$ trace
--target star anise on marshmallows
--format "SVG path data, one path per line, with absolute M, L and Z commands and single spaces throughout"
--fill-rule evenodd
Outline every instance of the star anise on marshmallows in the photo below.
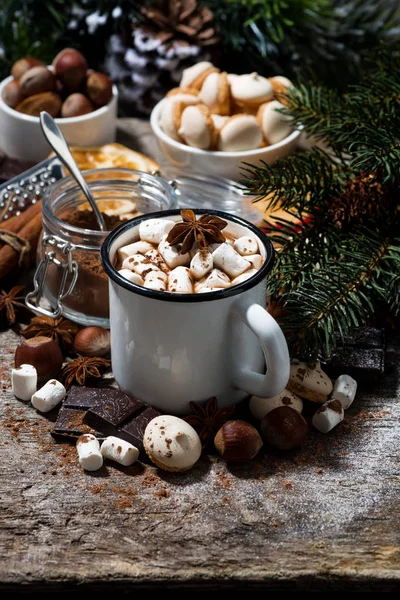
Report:
M 220 408 L 218 406 L 216 397 L 212 397 L 204 406 L 196 402 L 189 402 L 193 413 L 183 419 L 192 426 L 197 432 L 204 448 L 214 439 L 215 435 L 224 423 L 230 420 L 235 411 L 235 406 Z
M 197 220 L 193 211 L 189 209 L 181 210 L 182 221 L 175 224 L 168 234 L 167 241 L 170 245 L 182 244 L 179 254 L 186 254 L 193 246 L 195 242 L 202 248 L 206 249 L 208 244 L 225 242 L 225 238 L 221 231 L 228 225 L 226 221 L 214 215 L 203 215 Z

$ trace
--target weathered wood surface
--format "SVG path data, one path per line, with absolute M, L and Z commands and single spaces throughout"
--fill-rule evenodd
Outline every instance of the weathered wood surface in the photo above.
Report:
M 163 473 L 148 465 L 138 464 L 126 469 L 108 464 L 96 473 L 84 473 L 77 464 L 74 447 L 54 442 L 50 435 L 51 419 L 39 414 L 29 405 L 14 398 L 9 388 L 8 371 L 18 336 L 12 332 L 1 333 L 0 475 L 0 590 L 53 589 L 75 586 L 80 590 L 107 588 L 126 590 L 157 586 L 207 588 L 230 587 L 284 589 L 312 589 L 394 590 L 399 588 L 399 448 L 398 422 L 400 411 L 398 391 L 400 340 L 389 348 L 388 358 L 394 369 L 372 388 L 360 391 L 343 424 L 327 436 L 313 432 L 300 450 L 283 454 L 264 449 L 252 463 L 229 468 L 217 457 L 205 457 L 189 472 L 182 474 Z
M 103 590 L 127 592 L 145 589 L 226 589 L 313 590 L 394 591 L 400 588 L 399 507 L 399 416 L 400 336 L 391 340 L 388 350 L 389 373 L 378 383 L 360 391 L 343 424 L 326 436 L 313 431 L 300 450 L 282 454 L 265 448 L 253 462 L 230 468 L 215 456 L 203 457 L 192 471 L 182 474 L 167 474 L 141 462 L 127 469 L 108 464 L 98 472 L 85 474 L 77 464 L 74 446 L 55 443 L 50 436 L 53 416 L 40 415 L 29 405 L 15 399 L 10 390 L 9 369 L 19 337 L 10 330 L 0 334 L 0 591 L 53 593 L 74 588 L 74 593 Z M 144 127 L 135 148 L 146 151 L 153 139 Z

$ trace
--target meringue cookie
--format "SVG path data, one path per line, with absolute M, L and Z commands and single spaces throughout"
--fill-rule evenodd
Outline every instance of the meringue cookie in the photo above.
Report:
M 275 96 L 276 95 L 283 94 L 289 89 L 293 87 L 294 87 L 293 83 L 287 78 L 283 76 L 275 76 L 269 78 L 269 82 L 270 82 L 273 88 Z
M 220 131 L 218 143 L 218 150 L 231 152 L 235 152 L 249 150 L 257 148 L 261 145 L 263 138 L 260 128 L 255 117 L 251 115 L 243 114 L 237 114 L 229 118 L 222 127 Z
M 249 407 L 252 414 L 255 418 L 261 421 L 265 415 L 274 409 L 281 406 L 289 406 L 301 413 L 303 409 L 303 402 L 301 398 L 289 390 L 285 389 L 279 394 L 270 398 L 266 398 L 254 396 L 250 399 Z
M 322 370 L 319 361 L 314 365 L 301 362 L 297 362 L 291 365 L 289 381 L 287 385 L 288 389 L 301 397 L 317 403 L 325 403 L 333 389 L 333 384 L 329 377 Z
M 206 61 L 202 61 L 194 65 L 183 70 L 182 77 L 180 83 L 180 87 L 185 89 L 188 88 L 193 88 L 199 90 L 208 74 L 213 72 L 217 72 L 219 70 L 210 62 Z
M 148 424 L 145 430 L 143 440 L 144 448 L 148 456 L 155 465 L 167 471 L 185 471 L 189 469 L 197 462 L 201 455 L 202 447 L 200 439 L 197 433 L 192 426 L 182 419 L 169 415 L 164 415 L 153 418 Z
M 236 105 L 248 108 L 257 107 L 264 102 L 273 99 L 274 88 L 268 79 L 259 75 L 255 72 L 252 73 L 238 76 L 231 79 L 231 93 Z
M 222 116 L 230 114 L 230 88 L 226 72 L 221 73 L 213 72 L 206 76 L 198 97 L 209 107 L 211 113 L 220 115 Z
M 164 102 L 160 115 L 159 124 L 162 130 L 171 138 L 179 141 L 178 131 L 183 110 L 188 106 L 200 102 L 199 98 L 191 94 L 180 93 L 167 97 Z
M 279 142 L 286 138 L 292 131 L 292 126 L 289 119 L 277 111 L 277 109 L 285 108 L 283 104 L 276 100 L 262 104 L 259 108 L 257 114 L 257 120 L 261 130 L 267 143 L 271 145 Z
M 184 141 L 187 145 L 206 150 L 210 149 L 214 146 L 217 134 L 207 106 L 203 104 L 197 104 L 199 105 L 186 107 L 182 112 L 180 126 L 178 134 Z

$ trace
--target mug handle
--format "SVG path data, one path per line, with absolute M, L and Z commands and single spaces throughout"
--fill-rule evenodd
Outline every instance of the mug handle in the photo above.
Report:
M 274 318 L 259 304 L 253 304 L 247 308 L 236 306 L 235 311 L 236 315 L 249 326 L 260 342 L 264 355 L 267 368 L 266 374 L 262 374 L 246 369 L 239 370 L 235 378 L 235 383 L 238 388 L 252 395 L 269 398 L 279 394 L 287 385 L 290 372 L 290 360 L 288 348 L 283 332 Z

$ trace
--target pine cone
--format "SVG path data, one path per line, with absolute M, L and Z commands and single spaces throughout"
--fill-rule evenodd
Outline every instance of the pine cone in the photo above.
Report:
M 162 1 L 141 7 L 142 22 L 133 24 L 130 29 L 121 36 L 113 35 L 110 39 L 103 69 L 111 76 L 118 87 L 120 100 L 119 106 L 122 116 L 147 116 L 155 105 L 170 89 L 179 85 L 183 70 L 197 62 L 215 59 L 214 54 L 219 38 L 212 11 L 203 6 L 198 6 L 196 0 L 160 0 Z
M 342 194 L 331 203 L 328 214 L 334 225 L 346 231 L 353 225 L 360 224 L 380 218 L 390 205 L 392 200 L 387 190 L 371 175 L 360 174 L 352 180 Z
M 140 27 L 142 31 L 148 33 L 151 37 L 159 39 L 163 44 L 177 40 L 183 41 L 200 46 L 211 46 L 219 43 L 219 36 L 212 11 L 206 7 L 198 5 L 196 0 L 161 0 L 160 2 L 142 7 L 141 10 L 144 20 Z

